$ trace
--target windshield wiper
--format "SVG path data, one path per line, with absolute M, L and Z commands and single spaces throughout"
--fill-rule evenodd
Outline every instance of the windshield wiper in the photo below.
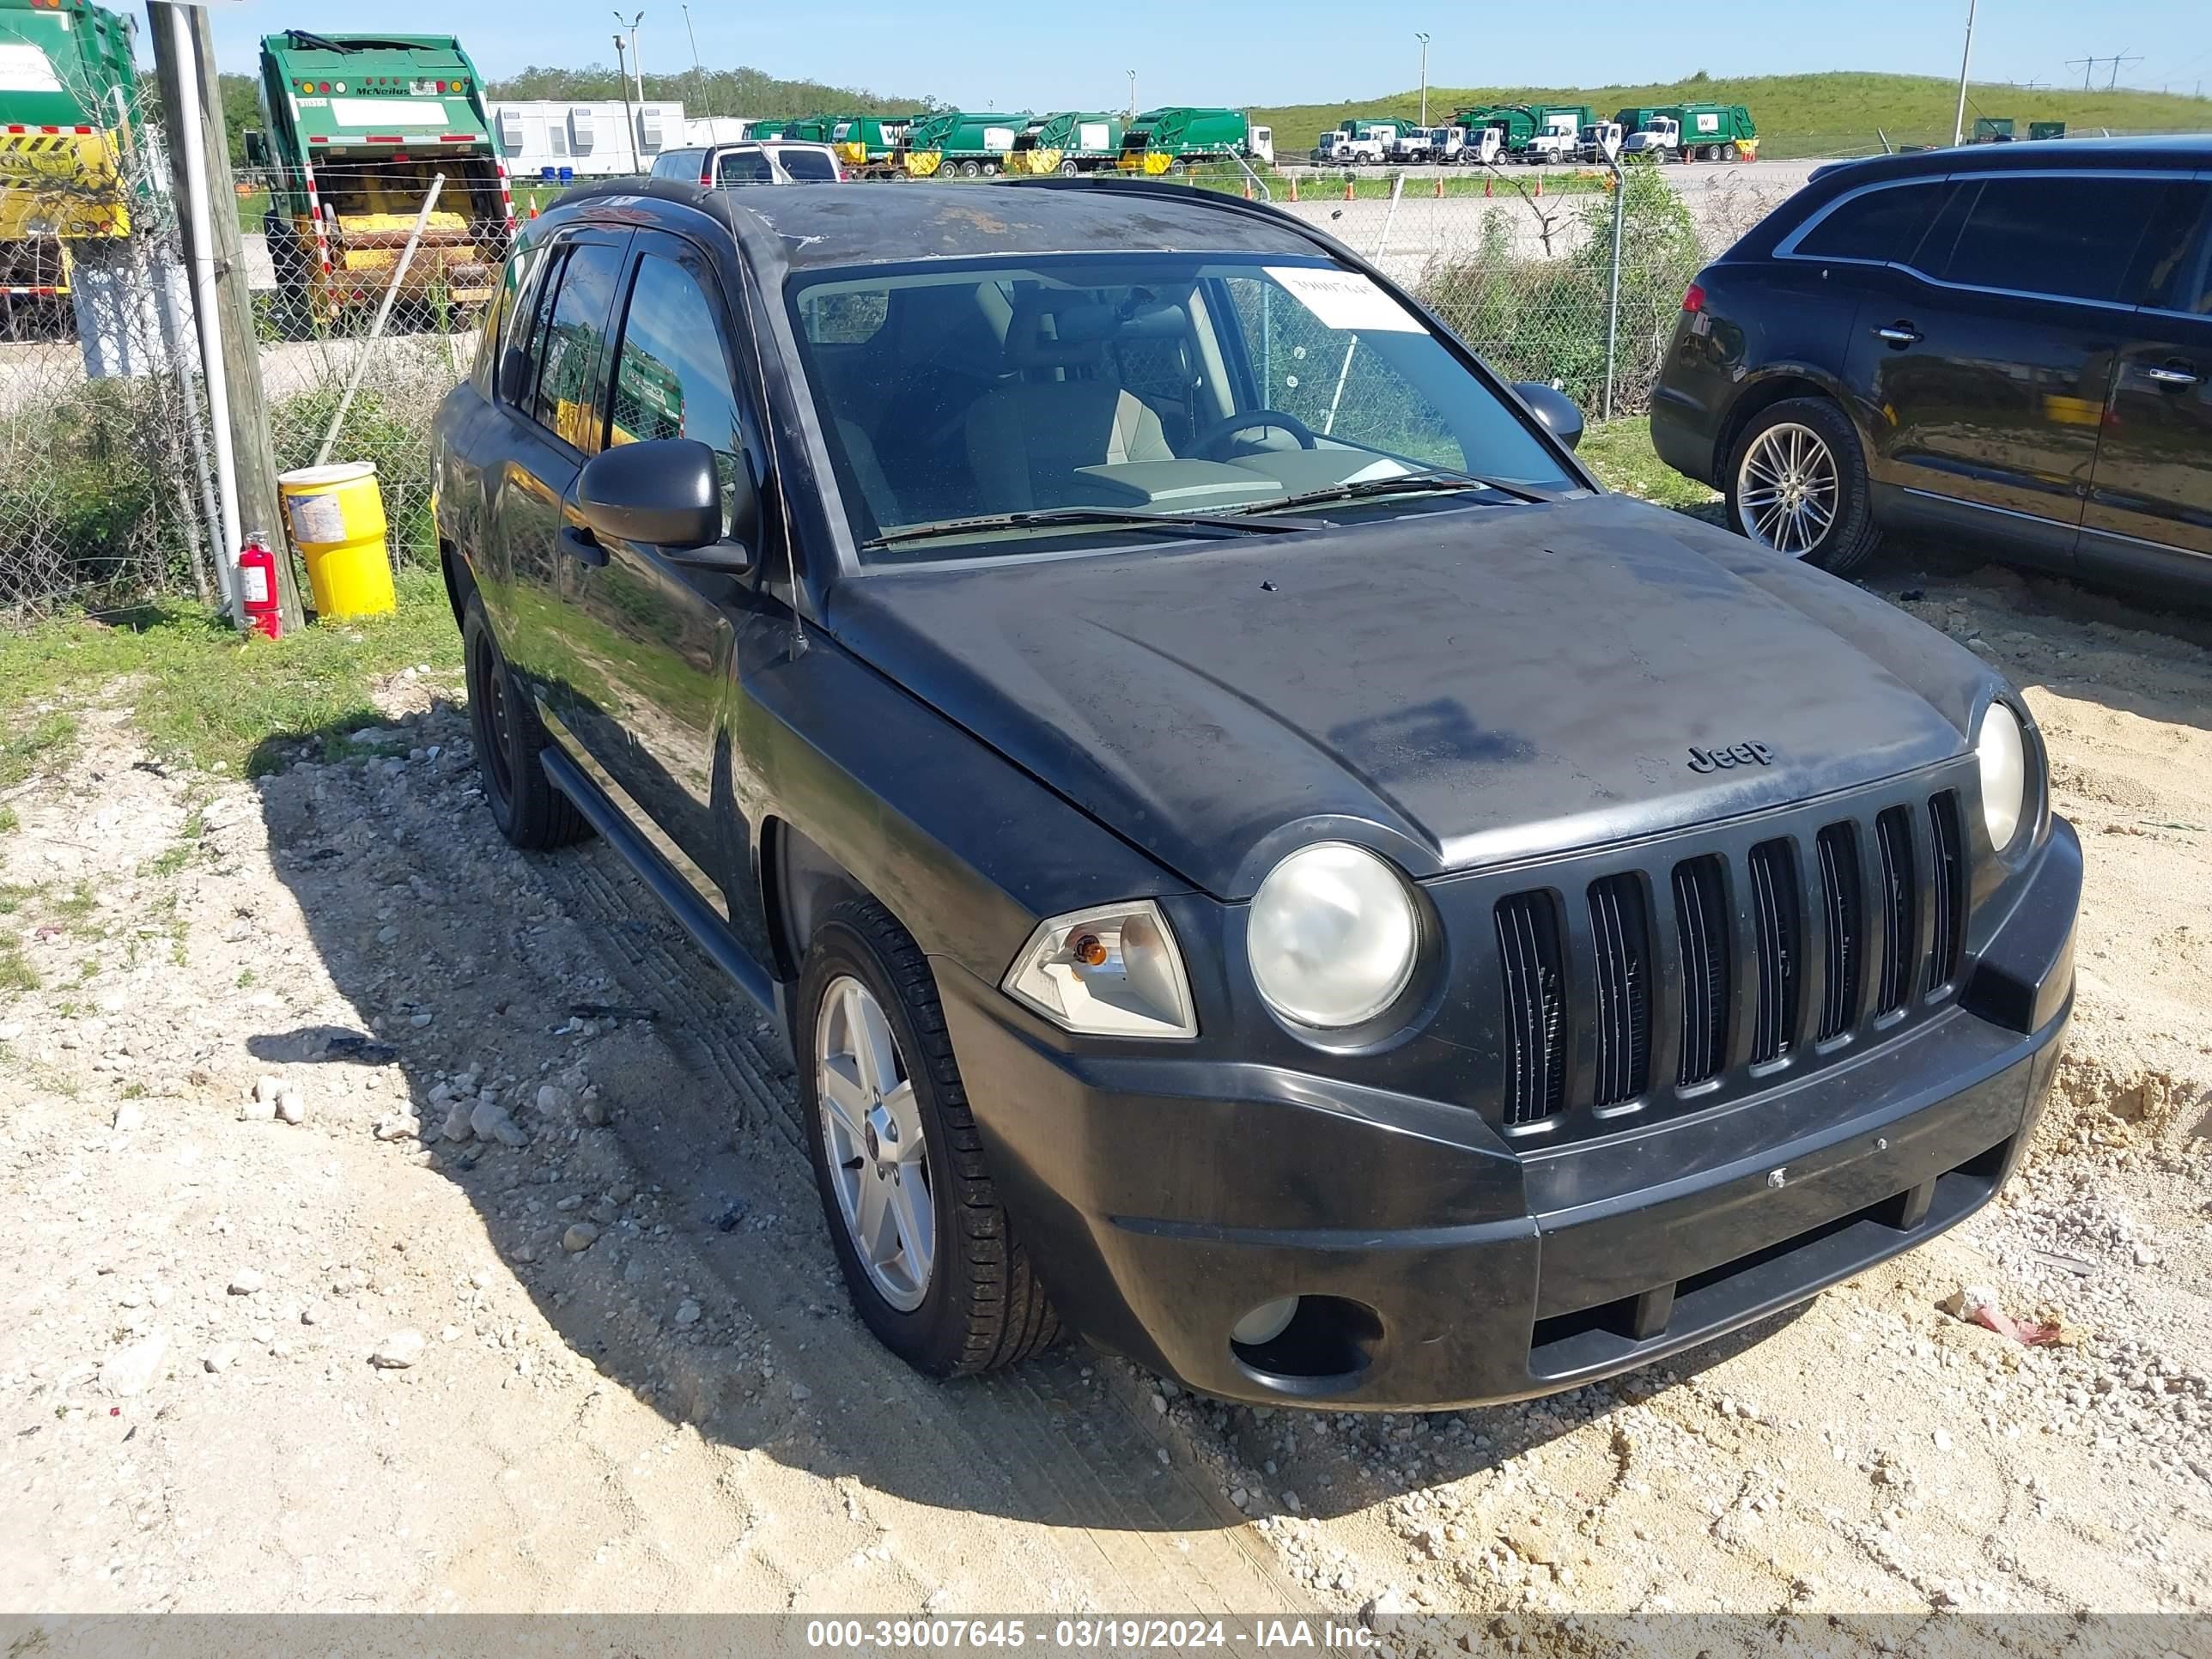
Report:
M 1125 526 L 1170 532 L 1194 527 L 1243 534 L 1290 532 L 1329 528 L 1318 521 L 1296 520 L 1255 520 L 1248 517 L 1151 512 L 1132 508 L 1073 506 L 930 521 L 893 530 L 861 542 L 863 550 L 882 549 L 903 542 L 1000 531 L 1069 526 Z
M 1512 484 L 1449 469 L 1434 468 L 1389 477 L 1356 480 L 1304 491 L 1239 510 L 1247 514 L 1271 514 L 1283 509 L 1396 494 L 1442 493 L 1474 489 L 1491 490 L 1527 502 L 1542 504 L 1551 498 L 1528 487 Z

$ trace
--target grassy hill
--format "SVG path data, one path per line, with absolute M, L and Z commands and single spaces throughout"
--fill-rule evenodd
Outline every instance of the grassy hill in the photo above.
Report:
M 1575 89 L 1520 88 L 1429 88 L 1430 119 L 1440 124 L 1456 109 L 1477 103 L 1586 103 L 1608 115 L 1620 107 L 1698 101 L 1747 105 L 1759 125 L 1763 157 L 1837 156 L 1880 150 L 1884 132 L 1892 144 L 1950 143 L 1957 86 L 1941 78 L 1864 72 L 1831 73 L 1725 79 L 1698 76 L 1672 83 Z M 2029 120 L 2061 119 L 2076 134 L 2104 127 L 2117 131 L 2212 131 L 2212 99 L 2130 90 L 2023 89 L 2004 83 L 1969 85 L 1968 127 L 1976 115 L 2014 118 L 2024 137 Z M 1319 132 L 1351 116 L 1415 116 L 1420 105 L 1418 92 L 1409 91 L 1360 101 L 1254 109 L 1252 118 L 1272 126 L 1279 152 L 1296 155 L 1311 148 Z

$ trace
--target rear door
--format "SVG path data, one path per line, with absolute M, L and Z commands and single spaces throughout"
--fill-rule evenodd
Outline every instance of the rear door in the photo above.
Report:
M 563 605 L 568 568 L 578 554 L 567 526 L 576 477 L 592 444 L 595 412 L 601 407 L 602 345 L 629 233 L 586 230 L 560 236 L 551 242 L 530 314 L 527 336 L 509 349 L 499 386 L 499 460 L 489 516 L 508 590 L 501 649 L 535 695 L 560 714 L 573 704 L 579 667 Z
M 2078 556 L 2084 569 L 2113 579 L 2166 585 L 2212 583 L 2212 178 L 2200 177 L 2174 182 L 2144 236 L 2136 264 L 2145 303 L 2136 313 L 2119 353 Z
M 1850 349 L 1850 379 L 1875 410 L 1875 452 L 1869 459 L 1877 480 L 1901 490 L 1895 514 L 1931 527 L 2002 538 L 2014 556 L 2061 568 L 2071 566 L 2114 365 L 2134 314 L 2124 292 L 2140 233 L 2165 186 L 2157 176 L 2012 171 L 1960 179 L 1912 255 L 1870 277 Z
M 727 895 L 750 870 L 747 811 L 731 787 L 726 738 L 744 665 L 786 651 L 782 606 L 762 600 L 754 580 L 683 566 L 644 544 L 599 538 L 597 558 L 572 566 L 569 606 L 581 654 L 594 668 L 574 720 L 597 780 L 660 854 L 766 962 L 765 939 L 744 912 L 733 915 Z M 611 342 L 605 445 L 675 438 L 696 439 L 713 448 L 726 481 L 749 471 L 757 490 L 767 487 L 757 410 L 740 372 L 730 307 L 714 267 L 691 242 L 665 231 L 636 233 Z

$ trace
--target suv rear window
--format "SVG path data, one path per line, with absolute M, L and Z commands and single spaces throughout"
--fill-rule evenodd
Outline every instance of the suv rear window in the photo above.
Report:
M 694 149 L 665 152 L 655 160 L 651 169 L 651 176 L 662 179 L 696 182 L 701 179 L 705 152 Z
M 1928 273 L 1947 283 L 2070 298 L 2111 301 L 2120 298 L 2142 230 L 2158 206 L 2167 181 L 2160 179 L 2021 175 L 1966 182 L 1914 263 Z
M 1794 252 L 1807 257 L 1881 263 L 1910 258 L 1929 222 L 1934 219 L 1943 197 L 1952 187 L 1948 180 L 1937 179 L 1875 189 L 1839 203 L 1801 236 Z
M 817 150 L 806 149 L 783 149 L 777 152 L 777 159 L 789 177 L 796 181 L 836 181 L 837 171 L 832 158 Z

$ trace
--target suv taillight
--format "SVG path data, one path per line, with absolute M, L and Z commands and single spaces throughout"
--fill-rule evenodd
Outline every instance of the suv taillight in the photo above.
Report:
M 1687 288 L 1681 303 L 1681 309 L 1684 313 L 1694 314 L 1703 312 L 1705 301 L 1705 294 L 1701 285 L 1692 282 Z

